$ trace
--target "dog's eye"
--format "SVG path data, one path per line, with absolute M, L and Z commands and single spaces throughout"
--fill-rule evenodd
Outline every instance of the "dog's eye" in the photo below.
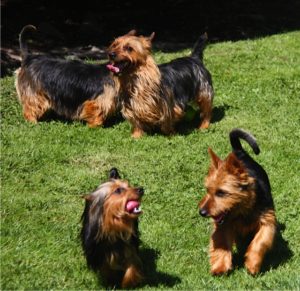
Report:
M 124 188 L 120 187 L 118 188 L 113 192 L 116 194 L 121 194 L 124 190 Z
M 226 192 L 220 189 L 216 191 L 215 195 L 219 197 L 224 197 L 226 194 Z
M 134 49 L 130 46 L 125 46 L 124 49 L 125 50 L 129 52 L 132 52 L 133 50 Z

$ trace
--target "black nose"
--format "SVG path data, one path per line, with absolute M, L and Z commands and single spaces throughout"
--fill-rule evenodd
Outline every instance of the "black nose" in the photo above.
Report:
M 116 53 L 115 52 L 111 52 L 110 54 L 109 52 L 109 58 L 113 60 L 115 59 L 116 55 Z
M 137 191 L 140 196 L 142 196 L 144 193 L 144 189 L 142 187 L 138 187 L 140 188 L 137 188 Z
M 200 215 L 204 217 L 207 217 L 208 216 L 208 212 L 204 209 L 200 209 L 199 212 Z

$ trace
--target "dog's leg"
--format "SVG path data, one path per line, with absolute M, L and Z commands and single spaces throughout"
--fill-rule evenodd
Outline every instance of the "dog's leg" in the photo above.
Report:
M 131 135 L 132 137 L 137 139 L 138 138 L 142 137 L 144 134 L 144 130 L 139 127 L 135 126 L 133 126 L 132 129 L 132 133 Z
M 219 226 L 221 227 L 217 227 L 211 237 L 210 244 L 210 255 L 211 273 L 214 275 L 220 275 L 226 273 L 232 269 L 232 252 L 233 236 L 231 232 L 228 228 L 223 228 L 223 226 Z
M 168 122 L 164 122 L 166 123 L 162 124 L 161 129 L 162 133 L 164 133 L 166 135 L 170 135 L 175 134 L 174 126 Z
M 135 287 L 141 283 L 143 279 L 143 276 L 138 267 L 134 265 L 130 265 L 125 271 L 125 273 L 121 283 L 121 287 L 126 289 L 127 288 Z
M 199 129 L 205 129 L 209 127 L 211 119 L 212 113 L 212 95 L 208 93 L 202 93 L 201 95 L 200 93 L 198 100 L 197 100 L 200 110 L 201 113 L 200 114 L 201 122 L 199 126 Z
M 35 123 L 43 116 L 46 111 L 50 109 L 50 105 L 48 100 L 42 95 L 38 95 L 34 96 L 31 96 L 27 97 L 27 96 L 20 98 L 22 102 L 23 108 L 23 115 L 26 120 Z
M 248 271 L 253 275 L 257 274 L 259 272 L 266 252 L 271 249 L 274 240 L 276 229 L 276 220 L 275 215 L 273 210 L 270 210 L 262 216 L 260 220 L 260 225 L 258 230 L 250 244 L 248 248 L 245 256 L 246 258 L 245 265 Z
M 93 128 L 99 126 L 100 126 L 103 124 L 104 120 L 101 108 L 98 103 L 98 102 L 93 100 L 89 100 L 84 102 L 83 107 L 79 116 L 79 119 L 82 120 L 86 121 L 89 127 Z

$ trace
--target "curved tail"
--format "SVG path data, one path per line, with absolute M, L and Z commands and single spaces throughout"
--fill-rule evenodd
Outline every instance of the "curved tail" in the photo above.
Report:
M 28 48 L 27 43 L 24 36 L 27 32 L 31 31 L 35 31 L 37 30 L 35 26 L 31 25 L 26 25 L 21 31 L 19 35 L 19 42 L 21 55 L 22 61 L 28 54 Z
M 260 154 L 260 150 L 255 138 L 250 134 L 246 132 L 241 129 L 233 129 L 230 133 L 229 135 L 230 141 L 233 151 L 237 151 L 240 150 L 244 151 L 244 150 L 241 144 L 240 139 L 242 139 L 246 141 L 251 147 L 256 155 Z
M 203 59 L 203 53 L 208 37 L 207 33 L 205 31 L 205 33 L 201 35 L 195 44 L 191 54 L 191 57 L 198 58 L 200 58 L 201 62 Z

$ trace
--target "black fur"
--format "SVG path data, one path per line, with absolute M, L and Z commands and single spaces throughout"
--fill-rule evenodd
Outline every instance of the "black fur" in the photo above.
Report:
M 173 93 L 175 103 L 181 107 L 185 111 L 188 103 L 193 101 L 198 92 L 206 87 L 213 97 L 213 87 L 211 75 L 203 63 L 203 53 L 208 35 L 202 34 L 196 43 L 190 56 L 179 58 L 167 63 L 159 65 L 159 67 L 162 77 L 162 87 L 168 91 L 174 92 Z M 167 94 L 162 94 L 163 96 Z
M 44 92 L 51 101 L 53 109 L 57 114 L 70 118 L 77 113 L 84 101 L 89 100 L 93 100 L 104 92 L 104 85 L 115 86 L 115 84 L 106 68 L 106 64 L 88 64 L 75 60 L 66 60 L 42 54 L 35 55 L 28 52 L 27 44 L 24 35 L 28 32 L 35 29 L 35 26 L 28 25 L 23 28 L 20 34 L 19 38 L 22 61 L 21 67 L 25 72 L 27 79 L 31 80 L 40 84 Z
M 254 137 L 250 134 L 240 129 L 234 129 L 229 133 L 230 141 L 232 146 L 233 152 L 236 156 L 243 164 L 246 168 L 248 173 L 251 177 L 255 178 L 256 194 L 256 201 L 257 207 L 262 209 L 269 208 L 274 208 L 274 205 L 271 193 L 271 188 L 268 176 L 266 172 L 261 165 L 258 164 L 243 148 L 239 139 L 243 139 L 248 142 L 256 154 L 259 154 L 260 150 L 256 141 Z

